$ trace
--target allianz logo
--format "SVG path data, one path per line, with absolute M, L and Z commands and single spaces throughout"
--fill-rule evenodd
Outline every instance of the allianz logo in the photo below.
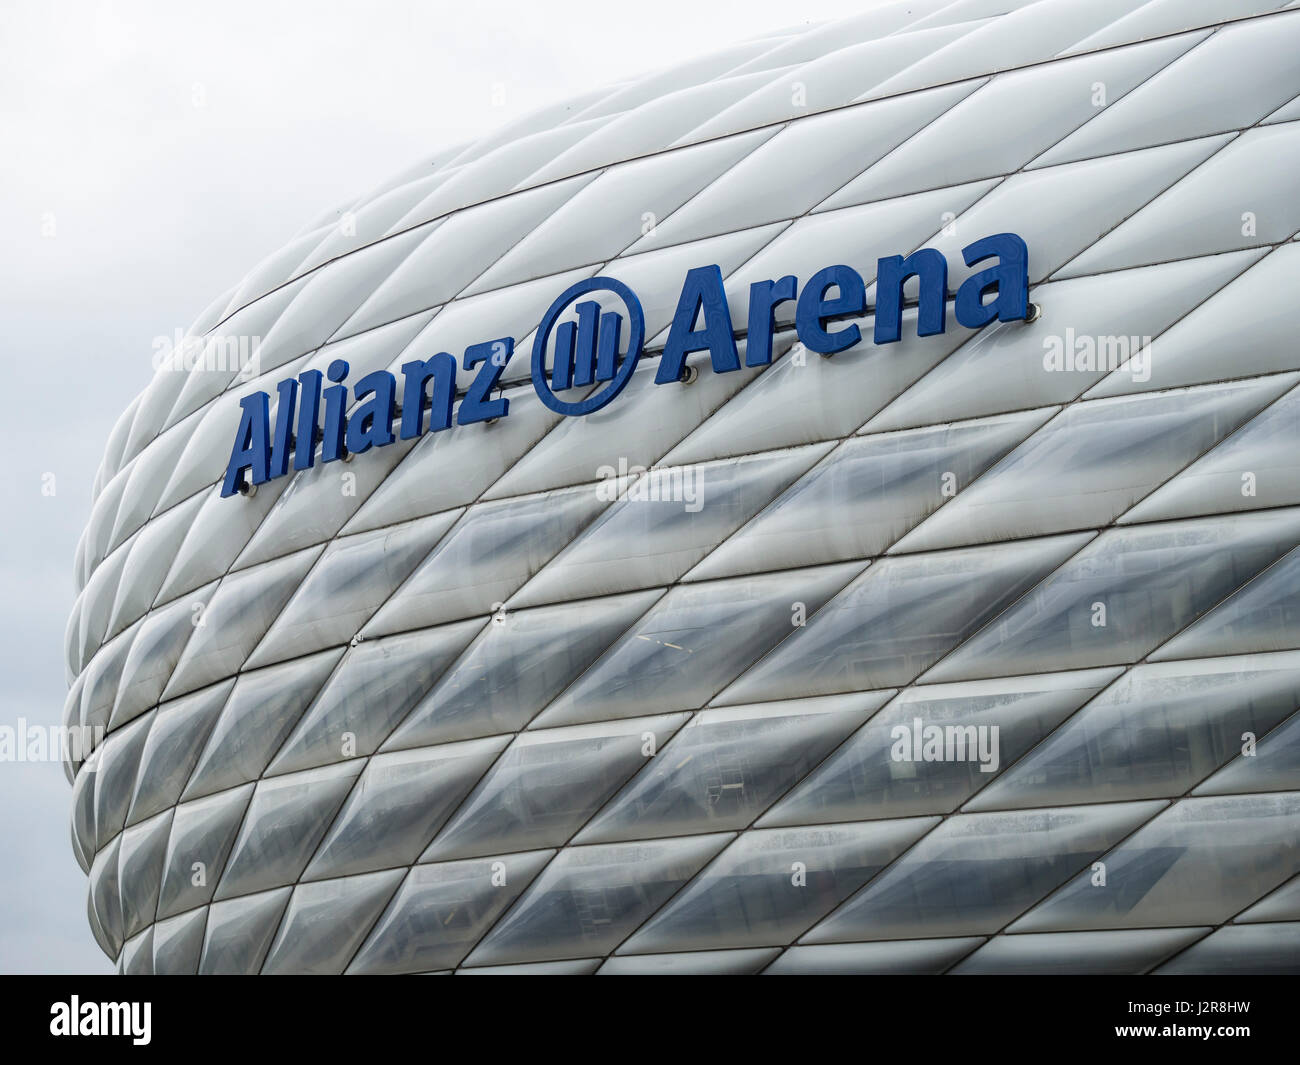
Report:
M 348 363 L 342 359 L 278 382 L 274 424 L 269 391 L 257 391 L 241 399 L 241 416 L 221 490 L 222 497 L 253 490 L 258 484 L 323 463 L 334 462 L 403 440 L 452 429 L 458 365 L 451 353 L 441 352 L 402 364 L 400 391 L 397 375 L 383 369 L 366 374 L 352 385 L 354 408 L 349 416 Z M 539 400 L 554 412 L 581 417 L 603 408 L 622 392 L 644 351 L 645 319 L 639 298 L 625 283 L 603 276 L 578 281 L 555 299 L 538 325 L 531 355 L 531 380 Z M 867 314 L 866 285 L 861 272 L 839 263 L 815 272 L 802 287 L 793 274 L 750 284 L 744 366 L 757 367 L 771 363 L 778 307 L 792 302 L 798 341 L 810 350 L 829 357 L 862 341 L 861 326 L 844 320 Z M 687 271 L 653 382 L 660 386 L 690 380 L 686 358 L 706 350 L 713 373 L 739 372 L 742 366 L 720 266 L 710 264 Z M 976 240 L 961 250 L 966 267 L 988 264 L 965 280 L 956 291 L 952 310 L 959 325 L 975 330 L 991 322 L 1028 318 L 1028 249 L 1018 234 L 998 233 Z M 917 336 L 945 333 L 948 319 L 948 261 L 940 250 L 925 248 L 877 260 L 873 343 L 888 344 L 901 340 L 905 283 L 917 278 Z M 475 372 L 454 415 L 455 426 L 508 418 L 511 400 L 493 393 L 514 354 L 515 339 L 505 336 L 468 346 L 459 367 Z M 623 313 L 602 307 L 595 293 L 613 294 Z

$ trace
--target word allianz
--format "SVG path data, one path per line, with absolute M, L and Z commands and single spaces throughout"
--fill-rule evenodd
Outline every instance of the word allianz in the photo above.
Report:
M 354 410 L 348 415 L 347 361 L 334 360 L 324 373 L 312 369 L 276 384 L 277 406 L 273 425 L 268 391 L 242 397 L 240 422 L 221 489 L 222 497 L 245 491 L 269 480 L 324 463 L 452 427 L 458 362 L 446 351 L 403 364 L 400 405 L 396 375 L 383 369 L 366 374 L 353 387 Z M 543 403 L 563 413 L 590 413 L 616 397 L 641 352 L 645 328 L 638 299 L 625 285 L 610 278 L 592 278 L 574 285 L 553 302 L 535 336 L 532 381 Z M 794 275 L 750 284 L 744 365 L 753 368 L 771 363 L 778 306 L 793 302 L 797 338 L 807 349 L 829 357 L 861 342 L 860 325 L 843 320 L 867 314 L 866 285 L 860 272 L 842 263 L 818 270 L 801 289 Z M 713 373 L 737 372 L 742 367 L 720 267 L 713 265 L 688 270 L 654 379 L 657 386 L 686 380 L 686 356 L 707 350 Z M 1001 233 L 978 239 L 961 250 L 967 268 L 995 260 L 963 281 L 953 299 L 955 318 L 962 327 L 977 329 L 992 321 L 1024 320 L 1028 315 L 1028 249 L 1017 234 Z M 941 334 L 947 329 L 948 261 L 939 250 L 924 247 L 907 256 L 897 255 L 877 260 L 873 343 L 886 344 L 901 340 L 905 283 L 917 277 L 917 336 Z M 455 414 L 457 426 L 507 418 L 511 400 L 492 394 L 514 352 L 514 338 L 505 337 L 467 346 L 460 364 L 466 372 L 478 368 Z M 548 341 L 559 314 L 579 296 L 603 287 L 619 294 L 633 323 L 623 368 L 615 374 L 621 315 L 603 314 L 595 302 L 575 305 L 579 321 L 562 323 L 556 332 L 556 368 L 549 383 L 544 366 Z M 552 391 L 613 379 L 614 383 L 599 396 L 577 406 L 557 400 Z M 572 351 L 586 343 L 587 360 L 573 373 Z M 559 347 L 568 344 L 570 362 L 561 370 Z

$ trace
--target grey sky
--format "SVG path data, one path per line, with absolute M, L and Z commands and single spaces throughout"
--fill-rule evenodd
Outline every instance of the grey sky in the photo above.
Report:
M 483 133 L 542 104 L 788 26 L 848 15 L 877 4 L 851 0 L 815 0 L 797 8 L 777 0 L 706 4 L 668 0 L 633 8 L 590 0 L 492 3 L 340 2 L 180 4 L 5 0 L 0 11 L 0 340 L 8 412 L 0 484 L 6 505 L 0 576 L 4 628 L 0 725 L 59 722 L 66 693 L 62 634 L 75 595 L 71 565 L 107 434 L 118 415 L 150 378 L 154 338 L 186 329 L 204 307 L 317 213 L 358 196 L 437 148 Z M 70 789 L 59 765 L 0 763 L 0 972 L 107 972 L 112 968 L 91 937 L 85 914 L 86 881 L 69 846 Z M 494 106 L 493 85 L 505 86 L 505 106 Z M 54 474 L 54 495 L 41 494 L 45 474 Z

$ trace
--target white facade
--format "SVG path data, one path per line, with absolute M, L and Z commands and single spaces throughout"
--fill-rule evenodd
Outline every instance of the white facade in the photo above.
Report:
M 1300 478 L 1300 299 L 1300 13 L 1274 1 L 915 0 L 786 36 L 767 38 L 541 111 L 477 142 L 441 152 L 311 226 L 215 302 L 192 328 L 191 370 L 164 365 L 112 432 L 76 563 L 81 592 L 68 628 L 69 723 L 108 727 L 104 743 L 74 776 L 73 845 L 90 878 L 90 919 L 99 942 L 125 972 L 425 972 L 522 966 L 556 972 L 1163 972 L 1291 969 L 1300 955 Z M 967 278 L 961 248 L 1002 231 L 1027 243 L 1036 318 L 920 337 L 910 310 L 899 344 L 860 343 L 827 359 L 796 346 L 791 314 L 778 310 L 773 363 L 717 374 L 700 352 L 691 382 L 652 383 L 686 271 L 717 263 L 737 329 L 744 329 L 751 283 L 849 263 L 871 282 L 877 258 L 930 247 L 947 255 L 951 291 Z M 453 427 L 267 481 L 253 495 L 219 495 L 245 396 L 344 358 L 350 379 L 503 336 L 518 350 L 502 375 L 510 417 Z M 619 400 L 588 416 L 563 417 L 541 404 L 528 377 L 532 334 L 553 299 L 576 281 L 600 274 L 632 287 L 645 307 L 646 354 Z M 637 476 L 663 476 L 669 500 L 639 498 Z

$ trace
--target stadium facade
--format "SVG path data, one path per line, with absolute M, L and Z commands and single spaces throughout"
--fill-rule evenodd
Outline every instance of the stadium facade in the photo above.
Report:
M 1300 9 L 1268 0 L 916 0 L 757 40 L 568 101 L 421 162 L 365 197 L 321 217 L 205 311 L 111 432 L 75 565 L 80 592 L 67 632 L 68 726 L 87 726 L 100 742 L 70 759 L 73 849 L 89 876 L 89 919 L 98 942 L 124 973 L 742 973 L 1281 972 L 1300 967 L 1300 474 L 1295 455 L 1300 407 Z

